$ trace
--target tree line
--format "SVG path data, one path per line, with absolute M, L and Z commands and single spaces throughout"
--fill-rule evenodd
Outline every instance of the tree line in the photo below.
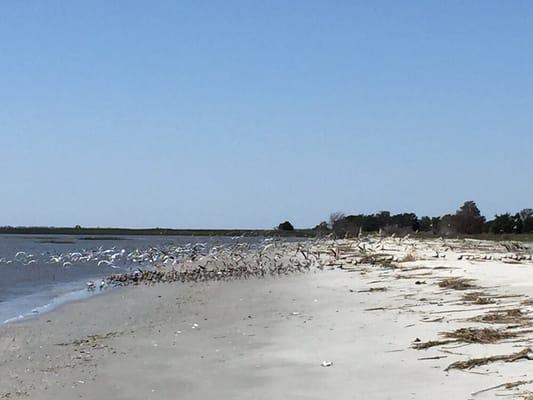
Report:
M 524 209 L 514 214 L 510 213 L 495 215 L 493 219 L 489 220 L 482 216 L 479 209 L 474 201 L 467 201 L 453 214 L 448 214 L 440 217 L 418 216 L 414 213 L 402 213 L 393 215 L 387 211 L 371 214 L 346 215 L 340 212 L 336 212 L 330 215 L 329 221 L 323 221 L 313 229 L 322 233 L 333 232 L 339 235 L 355 235 L 365 232 L 381 232 L 389 234 L 395 233 L 426 232 L 441 235 L 492 233 L 496 234 L 521 233 L 533 233 L 533 209 L 529 208 Z

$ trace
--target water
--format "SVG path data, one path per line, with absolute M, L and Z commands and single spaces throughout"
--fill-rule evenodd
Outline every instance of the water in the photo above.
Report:
M 0 235 L 0 324 L 43 313 L 63 303 L 86 297 L 101 291 L 90 292 L 85 288 L 88 280 L 98 281 L 114 273 L 123 272 L 139 267 L 150 268 L 154 263 L 188 257 L 194 254 L 205 254 L 214 246 L 221 246 L 244 242 L 253 246 L 262 243 L 264 239 L 256 237 L 243 238 L 218 237 L 160 236 L 128 236 L 108 237 L 104 236 L 92 237 L 61 235 Z

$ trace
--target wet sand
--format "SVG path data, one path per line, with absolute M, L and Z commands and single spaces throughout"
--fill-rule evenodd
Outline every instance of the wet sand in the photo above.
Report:
M 65 399 L 85 398 L 148 399 L 231 399 L 464 399 L 482 399 L 524 393 L 528 385 L 507 389 L 498 388 L 474 395 L 472 393 L 504 383 L 530 380 L 531 363 L 525 359 L 510 363 L 497 362 L 469 370 L 444 370 L 453 362 L 478 357 L 516 352 L 528 345 L 531 334 L 493 344 L 454 344 L 422 350 L 412 349 L 414 342 L 442 339 L 439 333 L 462 327 L 487 326 L 465 320 L 492 310 L 520 307 L 527 313 L 531 306 L 523 302 L 533 295 L 533 266 L 530 262 L 514 263 L 457 259 L 466 249 L 450 250 L 446 259 L 432 257 L 433 249 L 443 243 L 415 243 L 411 246 L 392 240 L 368 245 L 365 254 L 395 254 L 394 264 L 356 262 L 355 249 L 361 243 L 320 243 L 317 247 L 334 247 L 337 253 L 325 270 L 280 277 L 219 282 L 177 283 L 121 288 L 89 300 L 71 304 L 31 320 L 0 327 L 0 398 Z M 465 292 L 439 287 L 441 280 L 455 276 L 473 278 L 475 283 L 493 296 L 515 294 L 523 297 L 502 297 L 494 303 L 483 305 L 468 304 L 460 301 Z M 473 245 L 467 253 L 487 253 L 494 250 Z M 407 254 L 414 254 L 415 261 L 399 262 Z M 322 361 L 332 361 L 331 367 L 321 367 Z

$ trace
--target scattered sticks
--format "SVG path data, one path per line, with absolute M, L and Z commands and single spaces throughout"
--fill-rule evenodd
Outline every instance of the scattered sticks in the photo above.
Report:
M 500 361 L 509 362 L 513 362 L 524 359 L 527 360 L 533 360 L 533 357 L 530 355 L 532 351 L 529 347 L 518 352 L 507 355 L 498 355 L 487 357 L 479 358 L 475 358 L 464 361 L 458 361 L 451 364 L 444 371 L 448 371 L 452 369 L 457 369 L 461 370 L 472 369 L 476 367 Z

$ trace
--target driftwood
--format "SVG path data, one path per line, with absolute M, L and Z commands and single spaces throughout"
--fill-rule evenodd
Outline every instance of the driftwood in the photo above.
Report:
M 527 381 L 519 380 L 521 381 L 510 382 L 504 383 L 497 385 L 484 389 L 471 393 L 472 397 L 473 396 L 493 390 L 501 388 L 510 389 L 527 384 L 532 383 L 533 381 Z
M 414 342 L 412 347 L 417 350 L 425 350 L 429 348 L 437 346 L 444 345 L 457 342 L 457 340 L 453 340 L 449 339 L 450 340 L 436 340 L 424 342 L 416 341 Z
M 474 343 L 487 344 L 496 343 L 502 340 L 516 337 L 524 332 L 515 332 L 486 328 L 461 328 L 454 331 L 441 333 L 447 339 L 441 340 L 434 340 L 425 342 L 421 342 L 418 338 L 413 344 L 412 348 L 419 350 L 424 350 L 432 347 L 455 343 L 465 343 L 469 344 Z
M 385 287 L 374 287 L 372 288 L 371 288 L 363 290 L 359 290 L 358 293 L 365 293 L 378 292 L 382 292 L 387 291 L 387 288 Z
M 418 360 L 436 360 L 444 358 L 446 358 L 449 356 L 434 356 L 430 357 L 426 357 L 418 358 Z
M 451 364 L 444 371 L 448 371 L 452 369 L 458 369 L 462 370 L 469 369 L 495 362 L 501 361 L 508 362 L 514 362 L 518 360 L 524 359 L 529 360 L 533 360 L 530 354 L 532 352 L 531 348 L 526 348 L 518 352 L 507 355 L 498 355 L 487 357 L 479 358 L 475 358 L 464 361 L 458 361 Z
M 455 339 L 459 342 L 488 344 L 495 343 L 504 339 L 517 337 L 519 333 L 488 328 L 461 328 L 451 332 L 446 332 L 443 334 L 446 338 Z

